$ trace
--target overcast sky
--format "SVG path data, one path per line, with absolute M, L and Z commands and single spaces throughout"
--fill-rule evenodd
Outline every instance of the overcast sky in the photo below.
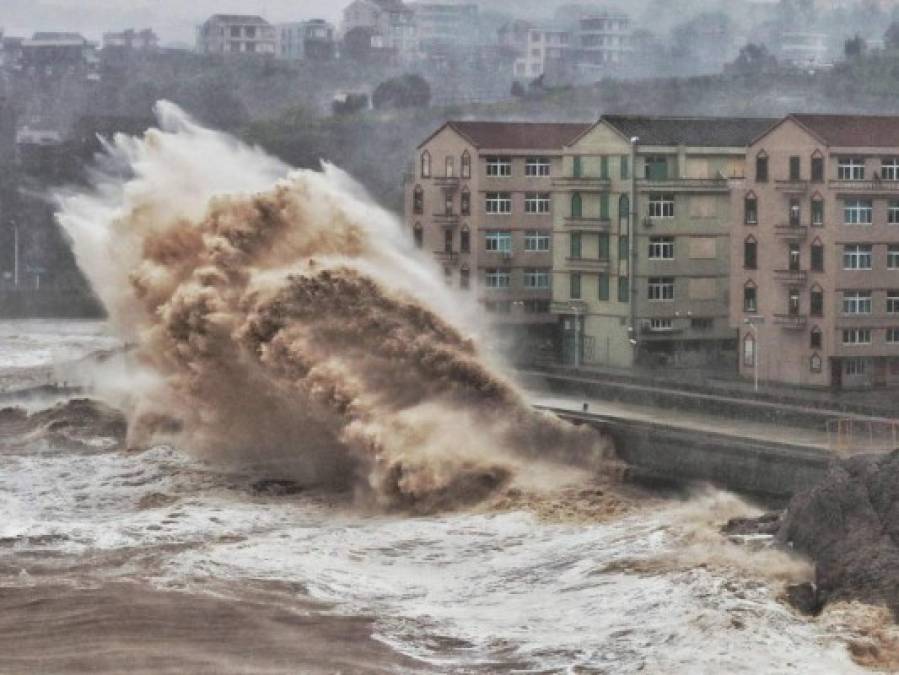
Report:
M 77 31 L 92 39 L 99 39 L 104 31 L 132 28 L 154 27 L 163 42 L 194 42 L 194 27 L 214 13 L 246 13 L 261 14 L 271 21 L 278 22 L 317 17 L 338 21 L 342 9 L 350 0 L 0 0 L 0 24 L 8 35 L 28 35 L 36 30 Z

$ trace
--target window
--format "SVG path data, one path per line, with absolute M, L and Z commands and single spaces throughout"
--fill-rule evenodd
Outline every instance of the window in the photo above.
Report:
M 487 288 L 498 289 L 510 288 L 510 271 L 503 269 L 487 269 L 485 276 L 485 284 Z
M 674 292 L 675 286 L 673 277 L 650 277 L 648 281 L 648 299 L 652 301 L 674 301 Z
M 744 242 L 744 269 L 757 269 L 757 242 L 753 237 L 749 237 Z
M 755 336 L 751 333 L 747 333 L 744 338 L 743 343 L 743 365 L 746 367 L 755 367 L 755 357 L 756 353 L 755 344 Z
M 628 261 L 629 255 L 629 241 L 627 236 L 622 236 L 620 235 L 618 239 L 618 258 L 620 262 Z
M 573 193 L 571 200 L 571 218 L 581 218 L 583 213 L 582 204 L 582 196 L 578 193 Z
M 799 289 L 795 287 L 788 288 L 788 312 L 789 316 L 799 316 L 801 304 L 800 297 L 800 293 Z
M 467 150 L 463 152 L 461 159 L 461 177 L 464 179 L 471 179 L 471 155 Z
M 863 158 L 840 158 L 838 164 L 838 180 L 850 180 L 857 181 L 864 180 L 865 174 L 865 163 Z
M 430 152 L 426 151 L 421 154 L 421 161 L 420 172 L 422 178 L 431 178 L 431 157 Z
M 601 272 L 598 276 L 598 300 L 603 301 L 608 301 L 610 296 L 609 295 L 610 284 L 609 275 Z
M 550 249 L 550 235 L 547 233 L 535 230 L 530 230 L 525 232 L 525 237 L 524 241 L 525 245 L 524 251 L 528 252 L 548 252 Z
M 894 157 L 892 158 L 886 158 L 882 160 L 881 167 L 881 176 L 882 180 L 895 181 L 899 180 L 899 158 Z
M 845 270 L 868 270 L 872 269 L 872 245 L 860 244 L 850 244 L 844 245 L 843 252 L 843 265 Z
M 460 206 L 461 214 L 466 216 L 470 215 L 471 209 L 471 197 L 470 192 L 466 186 L 461 193 Z
M 819 354 L 813 354 L 810 358 L 809 365 L 811 372 L 818 373 L 822 372 L 823 364 L 823 360 Z
M 799 227 L 801 220 L 801 210 L 800 203 L 798 198 L 791 198 L 789 208 L 789 225 L 793 227 Z
M 416 223 L 413 229 L 413 237 L 415 245 L 418 249 L 423 248 L 423 231 L 422 226 L 418 223 Z
M 664 156 L 647 156 L 645 159 L 645 178 L 648 180 L 666 180 L 668 177 L 668 159 Z
M 531 177 L 547 177 L 551 175 L 551 164 L 549 159 L 545 157 L 527 157 L 525 165 L 525 175 Z
M 571 273 L 569 279 L 569 297 L 572 299 L 581 299 L 581 277 L 580 273 Z
M 512 204 L 511 193 L 500 192 L 502 193 L 487 193 L 485 206 L 487 214 L 510 214 L 512 210 Z
M 823 157 L 813 156 L 811 160 L 811 180 L 814 182 L 823 182 L 824 178 L 824 161 Z
M 570 258 L 575 259 L 580 259 L 582 254 L 582 237 L 581 233 L 574 232 L 570 234 Z
M 892 244 L 887 246 L 887 265 L 889 269 L 894 270 L 899 269 L 899 245 Z
M 866 372 L 867 360 L 858 358 L 851 358 L 843 360 L 843 368 L 845 376 L 864 376 Z
M 820 242 L 816 242 L 811 245 L 810 267 L 813 272 L 824 272 L 824 246 Z
M 765 154 L 759 154 L 756 159 L 756 182 L 768 182 L 768 156 Z
M 550 288 L 550 271 L 543 269 L 525 269 L 523 280 L 525 289 L 539 289 L 541 290 Z
M 811 225 L 819 227 L 824 225 L 824 203 L 822 199 L 813 199 L 811 203 Z
M 620 157 L 620 179 L 625 180 L 629 178 L 629 162 L 630 158 L 626 155 Z
M 230 29 L 230 33 L 231 37 L 240 37 L 240 27 L 238 26 L 232 26 Z
M 452 253 L 454 244 L 454 234 L 452 229 L 445 229 L 444 232 L 444 253 Z
M 491 252 L 509 253 L 512 249 L 512 237 L 511 232 L 505 231 L 487 231 L 485 238 L 485 250 Z
M 867 345 L 871 344 L 871 330 L 868 328 L 852 328 L 842 330 L 843 342 L 844 345 Z
M 649 326 L 650 330 L 654 332 L 664 332 L 673 330 L 673 321 L 669 318 L 656 318 L 650 319 Z
M 824 296 L 823 291 L 819 286 L 810 290 L 810 315 L 816 317 L 823 317 L 824 311 Z
M 886 309 L 887 313 L 895 314 L 899 313 L 899 290 L 887 290 L 886 305 Z
M 464 226 L 460 233 L 460 249 L 461 253 L 470 253 L 470 231 L 468 226 Z
M 486 175 L 489 177 L 510 177 L 512 174 L 512 160 L 508 157 L 486 157 Z
M 466 267 L 462 267 L 460 271 L 460 289 L 466 290 L 470 288 L 470 269 Z
M 744 294 L 743 303 L 745 312 L 753 313 L 757 312 L 757 288 L 752 282 L 748 282 L 744 287 Z
M 529 299 L 524 301 L 524 311 L 529 314 L 546 314 L 550 313 L 551 305 L 551 301 L 543 299 Z
M 648 256 L 650 260 L 674 260 L 674 237 L 651 237 L 649 241 L 649 254 Z
M 417 215 L 423 214 L 424 206 L 424 196 L 423 189 L 418 185 L 414 188 L 413 197 L 413 213 Z
M 895 344 L 899 343 L 899 328 L 888 328 L 886 331 L 886 342 L 889 344 Z
M 628 303 L 630 299 L 630 290 L 628 277 L 624 276 L 620 276 L 618 279 L 618 301 L 622 303 Z
M 667 193 L 650 193 L 649 200 L 649 216 L 652 218 L 669 218 L 674 217 L 674 195 Z
M 754 225 L 758 223 L 758 211 L 757 198 L 754 196 L 747 196 L 744 201 L 744 223 L 750 225 Z
M 899 224 L 899 200 L 890 200 L 887 205 L 887 217 L 888 224 Z
M 789 159 L 789 179 L 792 181 L 800 181 L 801 165 L 801 158 L 798 156 L 791 156 Z
M 789 243 L 788 258 L 788 269 L 792 272 L 798 272 L 801 268 L 801 257 L 800 244 L 793 242 Z
M 455 158 L 452 156 L 447 156 L 445 159 L 445 177 L 450 178 L 455 178 Z
M 445 204 L 444 211 L 445 215 L 449 216 L 453 215 L 453 211 L 454 201 L 453 192 L 449 190 L 444 191 Z
M 526 193 L 525 198 L 525 213 L 532 214 L 542 214 L 549 213 L 551 209 L 551 198 L 550 193 Z
M 842 310 L 844 314 L 870 314 L 872 309 L 872 300 L 871 291 L 843 291 Z
M 709 318 L 692 318 L 690 322 L 691 328 L 695 330 L 705 331 L 713 329 L 714 323 L 713 319 Z
M 573 159 L 573 177 L 582 177 L 583 169 L 582 164 L 582 160 L 581 156 L 575 156 Z
M 812 329 L 810 333 L 810 348 L 815 349 L 821 349 L 823 341 L 823 335 L 820 329 L 819 330 L 817 327 Z

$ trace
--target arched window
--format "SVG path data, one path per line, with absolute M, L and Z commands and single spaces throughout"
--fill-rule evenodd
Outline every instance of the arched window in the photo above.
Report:
M 423 249 L 423 231 L 422 227 L 420 223 L 416 223 L 413 228 L 413 235 L 415 246 L 419 249 Z
M 461 162 L 461 177 L 464 179 L 470 179 L 471 175 L 471 156 L 467 149 L 462 153 Z
M 813 153 L 811 159 L 811 181 L 813 182 L 820 183 L 824 181 L 824 176 L 825 172 L 824 165 L 824 157 L 820 150 L 816 149 Z
M 619 199 L 618 211 L 619 219 L 619 232 L 625 235 L 628 231 L 630 210 L 630 200 L 628 194 L 622 194 Z
M 822 287 L 815 283 L 810 290 L 810 305 L 809 312 L 812 317 L 823 317 L 824 313 L 824 292 Z
M 744 240 L 744 269 L 754 270 L 757 269 L 757 251 L 758 247 L 756 239 L 751 235 Z
M 743 301 L 744 311 L 748 313 L 755 313 L 758 311 L 757 296 L 757 285 L 751 280 L 744 285 L 744 294 Z
M 469 188 L 466 186 L 464 186 L 461 192 L 461 198 L 460 203 L 461 215 L 465 216 L 469 216 L 471 211 L 471 197 Z
M 751 225 L 756 225 L 758 222 L 758 205 L 757 198 L 754 192 L 749 192 L 744 199 L 744 224 Z
M 756 360 L 756 341 L 754 333 L 750 331 L 746 333 L 743 339 L 743 365 L 746 367 L 754 367 Z
M 422 178 L 431 178 L 431 156 L 428 151 L 424 151 L 421 155 L 421 167 L 420 172 Z
M 824 246 L 820 238 L 816 238 L 812 243 L 810 249 L 811 256 L 810 261 L 810 267 L 812 272 L 824 272 Z
M 445 177 L 450 178 L 455 178 L 455 156 L 448 155 L 445 159 Z
M 757 182 L 767 182 L 769 178 L 768 163 L 768 155 L 763 149 L 756 155 L 756 165 L 755 178 Z
M 462 227 L 460 234 L 460 253 L 470 253 L 470 230 L 467 224 Z
M 810 359 L 809 363 L 811 372 L 818 373 L 822 371 L 823 362 L 821 356 L 817 353 L 813 353 Z
M 810 349 L 822 349 L 823 339 L 823 334 L 818 326 L 814 326 L 810 333 Z
M 583 213 L 582 204 L 582 198 L 580 193 L 576 192 L 572 195 L 571 202 L 571 218 L 581 218 Z
M 466 265 L 460 269 L 460 289 L 466 290 L 470 288 L 470 268 Z
M 811 203 L 811 225 L 817 227 L 822 227 L 824 224 L 824 201 L 822 196 L 817 192 L 812 196 Z
M 424 195 L 422 187 L 420 185 L 416 185 L 413 192 L 413 212 L 415 215 L 419 215 L 423 214 L 424 208 Z

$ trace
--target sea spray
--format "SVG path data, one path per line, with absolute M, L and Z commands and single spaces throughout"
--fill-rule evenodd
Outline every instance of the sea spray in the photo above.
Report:
M 428 261 L 414 250 L 395 218 L 375 205 L 346 174 L 326 164 L 322 172 L 298 171 L 225 135 L 199 127 L 172 104 L 158 104 L 159 127 L 138 138 L 117 136 L 100 157 L 92 191 L 61 196 L 59 220 L 73 240 L 76 257 L 124 339 L 134 342 L 134 358 L 144 373 L 127 401 L 130 444 L 141 447 L 174 436 L 181 445 L 208 456 L 259 465 L 303 481 L 355 487 L 383 505 L 418 510 L 445 508 L 479 500 L 511 481 L 522 462 L 565 460 L 588 465 L 604 458 L 609 444 L 590 430 L 573 427 L 533 411 L 514 386 L 486 362 L 476 343 L 471 300 L 447 289 Z

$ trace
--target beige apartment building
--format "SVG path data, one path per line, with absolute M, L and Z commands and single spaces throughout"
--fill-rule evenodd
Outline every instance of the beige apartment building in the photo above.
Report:
M 629 367 L 633 365 L 698 365 L 719 363 L 736 358 L 737 333 L 729 324 L 729 290 L 731 210 L 730 180 L 742 177 L 748 143 L 775 122 L 767 119 L 665 118 L 606 115 L 565 146 L 561 174 L 554 179 L 554 249 L 553 310 L 559 318 L 562 355 L 567 363 Z
M 258 54 L 275 56 L 277 36 L 275 28 L 259 15 L 240 15 L 216 14 L 211 17 L 197 29 L 197 52 L 203 54 L 235 55 Z
M 550 313 L 552 273 L 553 181 L 562 174 L 562 147 L 589 127 L 585 124 L 545 124 L 449 121 L 418 147 L 413 172 L 406 178 L 405 221 L 418 248 L 433 254 L 441 266 L 448 284 L 475 294 L 495 323 L 530 347 L 540 344 L 546 349 L 553 340 L 556 318 Z
M 740 372 L 747 378 L 809 386 L 860 387 L 899 383 L 899 117 L 790 115 L 751 143 L 747 156 L 747 179 L 733 182 L 733 209 L 741 213 L 732 240 L 731 324 L 740 331 Z

